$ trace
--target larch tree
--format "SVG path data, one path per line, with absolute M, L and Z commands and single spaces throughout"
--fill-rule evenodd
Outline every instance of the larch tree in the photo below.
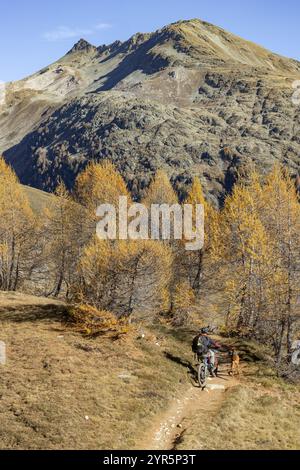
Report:
M 232 328 L 273 347 L 278 368 L 284 358 L 290 358 L 292 339 L 300 319 L 300 210 L 299 200 L 295 183 L 286 171 L 280 165 L 276 165 L 271 173 L 262 181 L 260 176 L 254 171 L 236 185 L 231 196 L 227 198 L 220 219 L 220 226 L 213 241 L 212 254 L 219 259 L 222 264 L 223 291 L 227 303 L 226 326 Z
M 123 178 L 117 170 L 114 164 L 106 160 L 100 163 L 92 162 L 87 167 L 77 178 L 75 188 L 75 192 L 78 202 L 94 212 L 99 205 L 104 204 L 112 204 L 117 208 L 119 204 L 119 197 L 124 196 L 128 197 L 128 201 L 132 201 L 125 182 Z
M 257 205 L 257 197 L 251 185 L 245 185 L 241 183 L 235 187 L 232 195 L 226 199 L 220 236 L 222 241 L 219 245 L 221 259 L 227 265 L 224 289 L 230 303 L 227 319 L 235 322 L 238 329 L 245 332 L 250 332 L 257 327 L 266 306 L 266 284 L 270 271 L 269 265 L 272 252 L 271 241 L 261 220 Z
M 48 294 L 56 297 L 63 292 L 68 297 L 71 289 L 77 283 L 77 263 L 85 245 L 89 240 L 89 235 L 86 231 L 84 222 L 86 218 L 86 209 L 73 200 L 63 183 L 61 183 L 56 190 L 52 203 L 44 212 L 44 222 L 43 233 L 45 241 L 45 261 L 48 272 L 48 276 L 52 281 L 53 285 Z
M 164 308 L 165 293 L 170 281 L 172 261 L 172 253 L 168 247 L 158 242 L 150 241 L 120 241 L 115 245 L 106 240 L 100 240 L 96 237 L 85 250 L 80 262 L 80 268 L 83 280 L 82 287 L 82 298 L 96 307 L 114 312 L 117 316 L 122 317 L 145 319 Z
M 210 219 L 210 215 L 214 209 L 206 202 L 204 195 L 202 186 L 199 178 L 195 177 L 187 197 L 184 203 L 193 206 L 193 229 L 196 230 L 195 218 L 196 208 L 197 205 L 202 205 L 204 210 L 204 216 L 205 222 L 204 226 L 205 240 L 204 245 L 200 250 L 194 251 L 187 251 L 186 253 L 182 253 L 182 260 L 185 266 L 186 275 L 189 279 L 191 287 L 198 296 L 199 294 L 204 272 L 204 260 L 205 252 L 208 251 L 209 241 L 208 223 Z
M 178 204 L 178 198 L 170 182 L 169 178 L 166 173 L 162 170 L 158 170 L 148 189 L 142 203 L 149 207 L 153 204 L 166 204 L 170 205 L 174 204 Z
M 96 232 L 96 226 L 98 219 L 96 213 L 98 206 L 108 204 L 114 207 L 117 218 L 117 228 L 119 228 L 119 205 L 120 197 L 126 197 L 128 206 L 132 203 L 132 199 L 125 182 L 123 178 L 114 165 L 109 161 L 106 160 L 100 163 L 92 162 L 87 167 L 77 178 L 75 186 L 75 200 L 81 205 L 86 208 L 84 222 L 86 229 L 90 234 L 90 240 Z
M 79 268 L 81 280 L 81 298 L 99 308 L 111 311 L 121 317 L 135 318 L 149 315 L 161 309 L 166 297 L 166 293 L 170 280 L 171 265 L 172 257 L 169 247 L 157 241 L 145 240 L 102 240 L 94 236 L 86 247 L 80 259 Z M 123 178 L 109 161 L 101 164 L 91 164 L 79 177 L 76 184 L 76 192 L 77 198 L 88 210 L 93 218 L 97 207 L 101 204 L 109 204 L 114 206 L 116 215 L 118 215 L 119 200 L 120 196 L 127 197 L 128 206 L 132 201 Z
M 32 274 L 35 244 L 35 223 L 34 216 L 25 192 L 13 170 L 6 163 L 3 158 L 0 158 L 0 290 L 15 291 L 27 282 Z
M 299 303 L 300 295 L 300 206 L 296 186 L 286 169 L 277 164 L 268 176 L 264 188 L 262 218 L 269 234 L 273 241 L 273 260 L 274 258 L 272 283 L 274 320 L 277 320 L 278 324 L 276 335 L 274 334 L 278 363 L 281 362 L 283 344 L 286 344 L 287 354 L 291 353 L 293 329 L 296 323 L 300 318 Z
M 182 240 L 175 240 L 175 219 L 179 205 L 179 203 L 177 195 L 173 188 L 168 175 L 162 170 L 158 170 L 154 177 L 142 202 L 149 209 L 149 228 L 153 226 L 153 207 L 166 207 L 166 212 L 170 218 L 170 238 L 165 241 L 163 234 L 163 211 L 161 211 L 157 220 L 158 224 L 156 228 L 156 238 L 163 244 L 171 248 L 173 255 L 172 277 L 170 280 L 168 297 L 170 302 L 168 309 L 171 313 L 174 309 L 173 296 L 175 292 L 176 285 L 181 282 L 181 261 L 178 266 L 178 254 L 182 247 Z M 174 207 L 176 211 L 172 211 Z

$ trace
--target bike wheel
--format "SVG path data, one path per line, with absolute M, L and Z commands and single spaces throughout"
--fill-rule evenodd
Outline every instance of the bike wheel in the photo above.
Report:
M 199 366 L 198 371 L 198 380 L 200 388 L 203 390 L 206 388 L 207 382 L 207 368 L 205 364 L 203 363 L 202 362 Z

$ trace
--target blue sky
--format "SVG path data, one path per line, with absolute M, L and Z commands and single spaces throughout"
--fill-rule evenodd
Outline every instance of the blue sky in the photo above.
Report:
M 38 70 L 64 55 L 80 37 L 84 37 L 95 45 L 112 42 L 117 39 L 125 40 L 137 32 L 149 32 L 180 19 L 198 18 L 211 22 L 247 39 L 252 40 L 276 52 L 300 60 L 300 26 L 300 6 L 298 0 L 247 0 L 216 0 L 212 1 L 196 0 L 94 0 L 1 0 L 0 9 L 1 17 L 0 40 L 1 47 L 0 60 L 0 80 L 7 81 L 18 79 Z

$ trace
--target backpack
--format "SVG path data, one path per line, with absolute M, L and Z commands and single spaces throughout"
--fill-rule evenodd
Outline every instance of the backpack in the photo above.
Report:
M 192 344 L 192 352 L 196 354 L 198 349 L 198 347 L 199 335 L 198 335 L 193 339 Z
M 201 355 L 201 354 L 205 354 L 208 352 L 209 348 L 209 342 L 208 338 L 205 337 L 200 335 L 197 335 L 193 340 L 192 345 L 192 349 L 193 353 Z

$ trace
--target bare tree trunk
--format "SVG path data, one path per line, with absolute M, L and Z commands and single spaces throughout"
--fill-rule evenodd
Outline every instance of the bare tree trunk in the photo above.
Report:
M 57 298 L 60 293 L 62 288 L 62 284 L 64 279 L 64 275 L 62 271 L 61 271 L 59 275 L 58 281 L 56 286 L 53 292 L 53 296 Z
M 203 267 L 204 251 L 202 250 L 199 251 L 199 256 L 197 270 L 196 276 L 192 287 L 197 293 L 198 295 L 200 290 L 203 270 Z
M 277 367 L 279 367 L 281 363 L 282 359 L 282 347 L 284 335 L 285 325 L 285 321 L 282 321 L 280 329 L 279 337 L 276 346 L 276 363 Z
M 245 313 L 244 309 L 246 301 L 246 292 L 247 288 L 246 285 L 245 285 L 242 290 L 242 294 L 240 311 L 238 320 L 237 327 L 239 329 L 246 325 L 245 324 Z
M 19 278 L 19 261 L 20 255 L 18 254 L 16 265 L 14 281 L 13 286 L 13 291 L 16 291 L 17 289 Z
M 136 279 L 138 272 L 138 265 L 140 261 L 140 259 L 142 255 L 140 255 L 135 261 L 134 265 L 133 272 L 131 279 L 130 291 L 129 298 L 129 303 L 127 308 L 126 309 L 125 313 L 128 318 L 130 318 L 133 312 L 133 307 L 134 309 L 133 302 L 135 290 L 135 285 Z
M 13 280 L 13 274 L 15 258 L 15 241 L 14 234 L 12 238 L 11 249 L 11 257 L 9 270 L 8 274 L 7 287 L 9 291 L 12 290 Z

